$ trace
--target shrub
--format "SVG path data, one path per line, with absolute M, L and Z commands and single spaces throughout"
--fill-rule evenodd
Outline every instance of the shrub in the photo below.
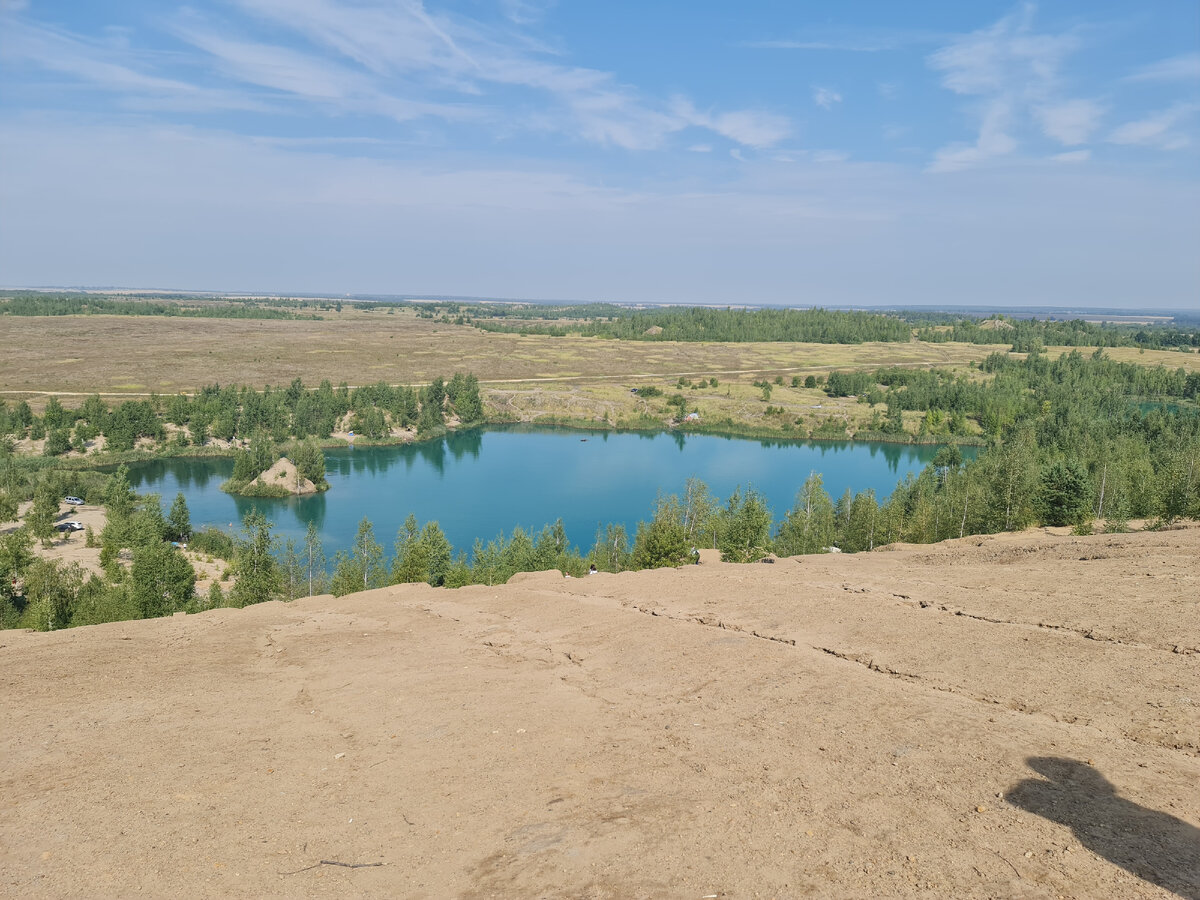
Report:
M 232 537 L 223 531 L 211 527 L 207 527 L 193 534 L 189 543 L 189 549 L 195 552 L 227 560 L 231 560 L 234 554 L 234 542 Z
M 1042 521 L 1045 525 L 1056 526 L 1076 525 L 1085 521 L 1091 514 L 1091 483 L 1086 470 L 1082 464 L 1075 460 L 1059 460 L 1052 463 L 1043 470 L 1037 498 L 1037 502 Z

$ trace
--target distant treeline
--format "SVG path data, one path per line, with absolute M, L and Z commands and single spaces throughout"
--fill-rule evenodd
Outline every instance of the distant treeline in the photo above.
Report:
M 977 344 L 1008 343 L 1018 353 L 1051 346 L 1086 347 L 1139 347 L 1149 349 L 1175 349 L 1200 347 L 1200 328 L 1159 325 L 1140 325 L 1097 323 L 1076 319 L 1068 321 L 1006 318 L 984 320 L 961 318 L 946 327 L 923 327 L 918 332 L 918 339 L 931 342 L 961 342 Z
M 694 307 L 667 307 L 648 310 L 635 310 L 607 307 L 601 317 L 576 321 L 568 325 L 533 324 L 508 325 L 503 319 L 513 317 L 473 318 L 470 323 L 486 331 L 562 336 L 568 334 L 614 339 L 656 341 L 799 342 L 855 344 L 873 341 L 897 342 L 911 340 L 911 328 L 898 318 L 862 312 L 844 312 L 819 309 L 803 310 L 779 309 L 718 309 Z M 559 309 L 562 317 L 567 318 L 566 312 L 578 307 Z
M 407 303 L 418 311 L 417 315 L 495 332 L 564 336 L 570 334 L 632 340 L 689 341 L 859 343 L 870 341 L 907 341 L 914 337 L 925 342 L 962 342 L 978 344 L 1010 344 L 1018 353 L 1049 346 L 1088 347 L 1140 347 L 1148 349 L 1188 349 L 1200 347 L 1200 324 L 1193 318 L 1179 316 L 1179 324 L 1141 325 L 1048 319 L 996 317 L 987 319 L 955 314 L 903 310 L 890 314 L 822 310 L 746 309 L 695 307 L 663 307 L 643 310 L 605 303 L 556 305 L 445 302 Z
M 317 315 L 305 315 L 274 307 L 280 305 L 294 305 L 273 301 L 230 299 L 215 299 L 198 302 L 194 298 L 162 299 L 137 299 L 76 293 L 55 293 L 27 292 L 0 294 L 0 315 L 32 317 L 46 316 L 102 315 L 251 319 L 317 319 Z
M 343 384 L 335 388 L 326 379 L 315 389 L 307 389 L 299 378 L 286 387 L 268 387 L 262 391 L 245 387 L 209 385 L 192 397 L 182 394 L 124 401 L 111 406 L 96 394 L 88 398 L 77 408 L 67 408 L 55 397 L 50 398 L 41 416 L 36 416 L 25 400 L 12 405 L 0 399 L 0 437 L 46 439 L 45 454 L 51 456 L 82 449 L 97 436 L 104 436 L 107 450 L 132 450 L 139 438 L 166 439 L 167 423 L 180 427 L 173 438 L 179 446 L 203 446 L 212 438 L 250 440 L 261 433 L 280 444 L 292 439 L 327 438 L 341 426 L 369 439 L 383 438 L 393 428 L 415 427 L 420 436 L 435 436 L 445 427 L 446 417 L 454 414 L 462 425 L 481 422 L 484 412 L 477 378 L 473 374 L 457 373 L 447 382 L 440 376 L 424 387 L 392 386 L 385 383 L 351 388 Z

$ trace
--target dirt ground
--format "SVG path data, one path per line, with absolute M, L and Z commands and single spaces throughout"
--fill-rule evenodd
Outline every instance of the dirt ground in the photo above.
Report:
M 565 579 L 553 572 L 516 576 L 508 586 L 439 590 L 418 586 L 52 633 L 0 633 L 0 893 L 15 896 L 693 897 L 1200 897 L 1200 527 L 1152 533 L 1082 537 L 1040 532 L 738 566 L 706 563 L 685 569 Z
M 86 532 L 82 531 L 56 533 L 49 547 L 43 547 L 40 541 L 35 543 L 34 552 L 38 555 L 68 563 L 77 563 L 87 572 L 100 574 L 102 569 L 99 563 L 100 547 L 86 548 Z M 56 524 L 73 520 L 91 528 L 98 539 L 106 522 L 105 508 L 100 505 L 74 505 L 59 503 L 59 513 L 54 520 Z M 31 500 L 19 504 L 18 519 L 22 521 L 0 522 L 0 534 L 5 534 L 18 529 L 32 505 Z

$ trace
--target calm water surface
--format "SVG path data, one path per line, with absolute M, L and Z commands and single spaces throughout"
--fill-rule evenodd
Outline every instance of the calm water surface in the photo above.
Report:
M 231 459 L 168 459 L 130 465 L 130 479 L 136 491 L 160 493 L 166 509 L 180 490 L 188 501 L 193 526 L 238 527 L 243 514 L 257 507 L 273 522 L 277 536 L 302 540 L 309 521 L 317 523 L 328 556 L 349 546 L 364 515 L 374 523 L 376 539 L 388 549 L 405 517 L 412 512 L 420 522 L 437 520 L 456 549 L 469 549 L 476 538 L 488 540 L 517 526 L 537 530 L 561 516 L 571 541 L 586 552 L 598 527 L 608 522 L 624 522 L 631 539 L 638 520 L 649 519 L 657 493 L 681 493 L 688 476 L 699 476 L 721 500 L 747 482 L 766 497 L 777 521 L 791 507 L 800 486 L 812 471 L 822 473 L 826 488 L 834 500 L 848 487 L 855 492 L 871 488 L 883 499 L 909 473 L 917 474 L 933 457 L 937 447 L 861 442 L 782 443 L 703 435 L 579 432 L 570 430 L 511 426 L 459 432 L 440 440 L 400 446 L 332 450 L 325 453 L 330 490 L 320 496 L 274 500 L 233 497 L 218 490 L 234 467 Z

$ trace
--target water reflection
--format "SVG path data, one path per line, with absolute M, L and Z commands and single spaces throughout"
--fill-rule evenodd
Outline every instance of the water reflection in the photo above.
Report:
M 530 426 L 510 426 L 452 433 L 441 439 L 401 446 L 342 448 L 326 451 L 326 472 L 332 488 L 327 494 L 280 500 L 240 498 L 221 493 L 218 486 L 232 473 L 232 460 L 205 457 L 150 461 L 130 466 L 131 481 L 138 492 L 158 491 L 168 507 L 178 491 L 185 493 L 194 526 L 212 524 L 226 529 L 255 508 L 275 524 L 276 535 L 301 540 L 310 521 L 317 526 L 329 556 L 351 545 L 359 521 L 365 516 L 374 522 L 377 539 L 387 544 L 410 512 L 423 522 L 437 519 L 456 548 L 468 549 L 476 537 L 486 540 L 517 525 L 536 530 L 562 516 L 571 540 L 588 545 L 597 528 L 609 522 L 624 524 L 631 535 L 638 520 L 649 518 L 657 494 L 680 493 L 690 475 L 702 478 L 718 498 L 749 482 L 765 495 L 777 519 L 792 506 L 799 487 L 812 471 L 821 472 L 830 495 L 871 488 L 883 499 L 903 477 L 920 472 L 938 447 L 841 441 L 808 442 L 672 432 L 590 432 Z M 974 456 L 974 448 L 964 448 L 964 456 Z

